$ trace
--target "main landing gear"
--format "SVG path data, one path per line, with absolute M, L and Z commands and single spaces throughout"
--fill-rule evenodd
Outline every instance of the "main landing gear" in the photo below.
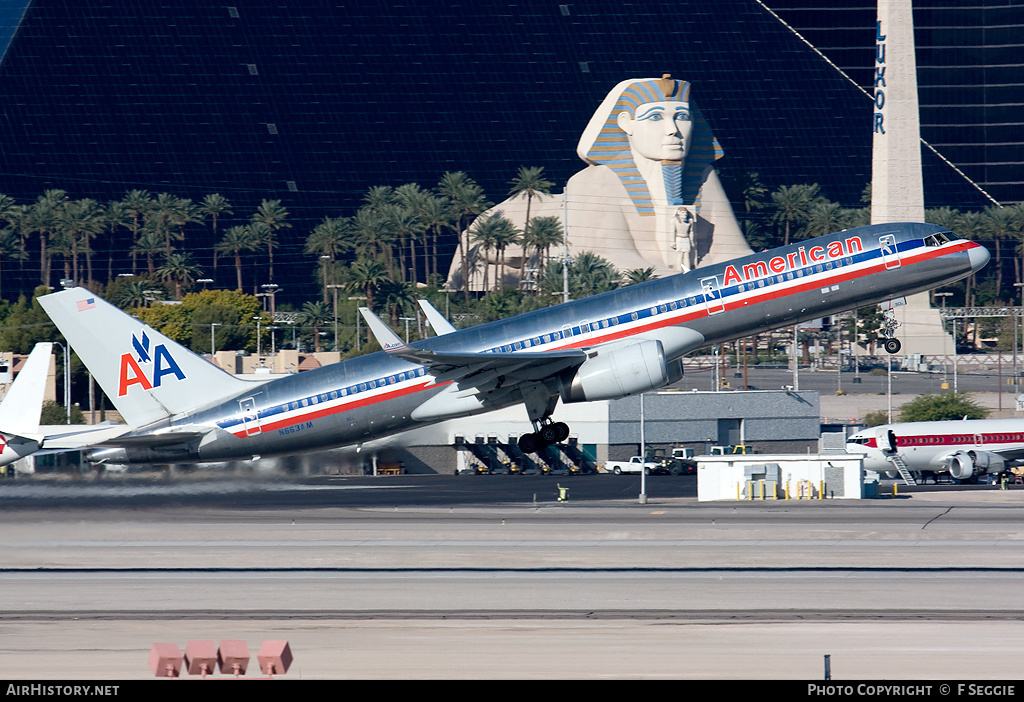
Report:
M 563 441 L 568 438 L 570 431 L 568 426 L 562 422 L 549 423 L 539 425 L 536 432 L 521 435 L 517 441 L 519 449 L 525 453 L 537 453 L 551 445 Z
M 895 331 L 901 324 L 896 320 L 895 315 L 892 309 L 887 309 L 883 311 L 883 319 L 879 329 L 884 337 L 888 337 L 883 340 L 883 346 L 886 352 L 891 355 L 899 352 L 901 348 L 901 343 L 898 339 L 892 338 Z

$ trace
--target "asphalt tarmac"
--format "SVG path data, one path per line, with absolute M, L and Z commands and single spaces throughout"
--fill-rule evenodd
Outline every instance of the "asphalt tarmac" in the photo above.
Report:
M 414 476 L 286 481 L 197 480 L 20 481 L 0 484 L 0 632 L 0 678 L 24 680 L 149 679 L 148 654 L 154 642 L 243 639 L 254 654 L 263 640 L 288 640 L 296 660 L 284 679 L 821 679 L 826 654 L 835 679 L 1013 679 L 1021 676 L 1007 656 L 1024 646 L 1024 487 L 1003 491 L 987 486 L 900 489 L 899 495 L 878 500 L 696 503 L 693 477 L 649 476 L 647 504 L 640 504 L 638 476 Z M 555 502 L 558 482 L 570 487 L 568 503 Z

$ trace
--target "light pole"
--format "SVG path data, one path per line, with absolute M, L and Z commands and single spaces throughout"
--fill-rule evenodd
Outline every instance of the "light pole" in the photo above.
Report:
M 334 351 L 340 351 L 340 345 L 338 341 L 338 303 L 337 292 L 339 288 L 343 288 L 345 286 L 336 284 L 326 285 L 325 283 L 325 287 L 332 290 L 333 296 L 334 335 Z
M 211 356 L 215 356 L 216 352 L 215 337 L 215 328 L 222 325 L 222 323 L 211 323 Z
M 410 330 L 409 323 L 417 318 L 409 317 L 400 317 L 399 319 L 405 322 L 405 340 L 408 345 L 409 342 Z
M 71 425 L 70 398 L 70 351 L 69 347 L 59 342 L 52 342 L 56 345 L 61 347 L 63 355 L 64 364 L 63 368 L 64 392 L 64 400 L 66 411 L 66 424 Z
M 261 323 L 262 319 L 260 315 L 252 317 L 257 321 L 257 362 L 261 355 Z
M 1021 304 L 1014 313 L 1014 384 L 1017 385 L 1018 370 L 1017 355 L 1017 336 L 1018 318 L 1024 311 L 1024 283 L 1014 283 L 1014 287 L 1016 287 L 1020 290 L 1021 298 Z M 1024 325 L 1021 325 L 1021 342 L 1022 350 L 1024 350 Z
M 646 457 L 645 434 L 644 394 L 642 391 L 639 396 L 640 402 L 640 453 L 641 475 L 641 489 L 639 497 L 639 504 L 647 504 L 646 481 Z
M 946 345 L 945 334 L 943 338 L 944 344 L 944 368 L 943 383 L 946 389 L 948 389 L 948 352 Z M 933 292 L 934 297 L 942 298 L 942 311 L 941 313 L 944 324 L 946 320 L 945 314 L 946 306 L 946 298 L 953 294 L 950 292 Z M 1016 365 L 1016 355 L 1015 357 L 1015 367 Z M 955 337 L 954 339 L 954 347 L 955 345 Z
M 361 315 L 357 307 L 355 315 L 356 319 L 356 337 L 357 351 L 361 351 L 360 333 L 360 319 Z M 367 300 L 367 297 L 363 296 L 349 296 L 347 300 L 359 300 L 363 301 Z
M 261 288 L 265 290 L 265 295 L 270 298 L 270 313 L 272 319 L 276 311 L 275 298 L 276 293 L 281 290 L 279 285 L 271 283 L 261 285 Z

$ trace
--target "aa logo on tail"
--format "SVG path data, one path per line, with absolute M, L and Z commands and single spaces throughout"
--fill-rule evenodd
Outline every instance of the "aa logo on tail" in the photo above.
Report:
M 150 353 L 151 342 L 144 330 L 140 338 L 132 334 L 132 345 L 138 357 L 137 361 L 132 353 L 121 354 L 120 363 L 118 397 L 124 397 L 131 386 L 138 384 L 145 390 L 151 390 L 161 386 L 165 376 L 172 375 L 178 380 L 185 380 L 186 376 L 171 355 L 164 344 L 156 344 Z M 148 375 L 140 363 L 152 370 Z

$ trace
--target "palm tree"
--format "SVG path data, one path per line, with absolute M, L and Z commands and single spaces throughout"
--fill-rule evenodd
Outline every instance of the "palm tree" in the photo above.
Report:
M 523 230 L 529 229 L 532 201 L 535 197 L 540 201 L 543 196 L 549 194 L 554 183 L 543 177 L 543 167 L 520 167 L 516 175 L 510 183 L 509 194 L 514 197 L 525 194 L 527 203 Z
M 457 214 L 455 232 L 458 237 L 465 299 L 470 300 L 468 248 L 468 229 L 474 218 L 488 209 L 491 205 L 484 196 L 482 189 L 463 172 L 446 172 L 437 186 L 437 192 L 449 200 Z
M 87 266 L 87 286 L 93 284 L 91 239 L 105 230 L 107 223 L 105 211 L 95 200 L 86 197 L 85 199 L 70 201 L 65 204 L 57 218 L 56 223 L 60 231 L 67 236 L 67 244 L 70 248 L 70 254 L 72 259 L 74 280 L 79 281 L 78 256 L 80 252 L 85 254 Z
M 983 214 L 978 212 L 962 212 L 959 218 L 958 230 L 954 231 L 963 239 L 978 240 L 983 236 L 985 225 Z M 976 274 L 973 273 L 967 277 L 965 284 L 965 306 L 975 306 L 974 294 L 977 279 Z
M 366 307 L 372 310 L 374 303 L 374 294 L 379 287 L 393 278 L 388 272 L 386 266 L 378 259 L 361 257 L 351 264 L 349 271 L 351 276 L 345 287 L 349 293 L 362 293 L 366 298 Z
M 982 214 L 982 231 L 984 238 L 992 239 L 995 249 L 995 261 L 996 289 L 998 295 L 1002 293 L 1002 280 L 1001 241 L 1005 239 L 1020 240 L 1024 229 L 1024 221 L 1017 207 L 999 207 L 987 207 Z
M 147 261 L 147 271 L 152 276 L 154 272 L 154 257 L 165 250 L 165 236 L 151 224 L 148 223 L 143 225 L 138 238 L 131 251 L 134 260 L 139 255 L 145 256 Z
M 194 261 L 191 253 L 172 252 L 161 266 L 157 269 L 156 274 L 163 280 L 169 280 L 173 282 L 175 287 L 175 299 L 180 300 L 182 296 L 182 286 L 194 282 L 196 277 L 202 275 L 202 271 Z
M 261 245 L 257 235 L 250 226 L 237 225 L 229 228 L 215 248 L 218 253 L 234 255 L 237 279 L 237 290 L 243 290 L 241 255 L 247 252 L 258 250 Z
M 22 249 L 18 235 L 14 229 L 6 227 L 0 230 L 0 269 L 2 269 L 3 259 L 12 259 L 16 260 L 23 259 L 28 255 Z M 0 299 L 2 299 L 2 277 L 0 277 Z
M 348 237 L 348 220 L 342 217 L 338 218 L 325 217 L 322 222 L 316 226 L 306 241 L 305 246 L 306 253 L 319 255 L 322 272 L 324 303 L 328 300 L 327 268 L 333 269 L 337 256 L 350 250 L 352 245 Z
M 132 233 L 132 243 L 136 244 L 147 213 L 153 205 L 151 195 L 146 190 L 129 190 L 121 201 L 131 218 L 131 223 L 129 227 Z M 132 274 L 137 271 L 135 251 L 132 255 Z
M 383 214 L 369 205 L 360 208 L 351 220 L 351 228 L 356 240 L 356 248 L 361 255 L 375 259 L 383 256 L 389 275 L 393 275 L 393 263 L 391 255 L 391 246 L 394 240 L 393 232 Z
M 51 189 L 44 192 L 31 207 L 28 213 L 30 232 L 38 232 L 40 237 L 40 277 L 43 285 L 49 286 L 50 273 L 49 248 L 49 234 L 55 227 L 57 217 L 66 200 L 66 192 L 58 189 Z
M 210 216 L 213 240 L 217 241 L 217 233 L 219 218 L 225 214 L 233 214 L 232 206 L 228 199 L 217 193 L 212 193 L 205 196 L 202 203 L 199 207 L 199 211 L 205 216 Z M 214 273 L 216 273 L 217 263 L 217 252 L 214 248 L 213 261 L 213 267 Z
M 574 298 L 585 297 L 618 288 L 620 277 L 611 263 L 600 256 L 588 251 L 583 251 L 577 256 L 570 270 L 570 284 Z
M 163 238 L 165 247 L 164 255 L 168 255 L 173 251 L 172 238 L 179 238 L 175 230 L 177 223 L 186 217 L 184 206 L 184 201 L 170 193 L 159 193 L 153 202 L 151 207 L 145 214 L 146 225 Z
M 422 216 L 428 202 L 434 199 L 431 193 L 424 191 L 416 182 L 397 187 L 394 192 L 396 202 L 402 207 L 403 214 L 395 224 L 400 237 L 404 235 L 409 239 L 410 255 L 411 282 L 415 285 L 418 279 L 415 246 L 416 239 L 426 232 L 429 226 Z M 429 266 L 425 264 L 425 274 L 429 281 Z
M 376 296 L 377 305 L 388 311 L 393 328 L 398 328 L 401 314 L 416 305 L 414 289 L 410 283 L 399 280 L 389 280 L 381 285 Z
M 783 245 L 789 245 L 791 227 L 805 220 L 811 205 L 818 196 L 819 186 L 815 184 L 811 185 L 781 186 L 771 195 L 776 211 L 772 219 L 778 224 L 784 224 L 785 230 Z
M 330 313 L 326 304 L 318 301 L 319 302 L 306 302 L 296 316 L 296 322 L 302 326 L 308 326 L 312 328 L 312 333 L 314 341 L 314 352 L 319 353 L 321 349 L 320 342 L 320 328 L 328 323 L 331 317 Z
M 202 203 L 199 207 L 199 211 L 205 216 L 210 217 L 213 236 L 216 239 L 218 223 L 220 216 L 224 214 L 233 214 L 232 206 L 228 199 L 217 193 L 205 195 Z
M 280 200 L 263 200 L 257 211 L 251 218 L 251 222 L 264 225 L 261 243 L 267 248 L 269 268 L 269 282 L 273 282 L 273 250 L 276 243 L 276 232 L 286 228 L 291 228 L 291 224 L 285 221 L 290 213 L 283 207 Z
M 483 260 L 484 268 L 483 291 L 489 291 L 490 251 L 495 244 L 496 233 L 500 217 L 490 217 L 485 219 L 477 219 L 473 224 L 469 233 L 472 242 L 476 244 L 474 250 L 478 247 L 483 247 Z
M 643 269 L 638 268 L 625 271 L 623 275 L 623 280 L 627 285 L 631 285 L 656 279 L 658 276 L 654 274 L 654 266 Z
M 442 227 L 451 228 L 455 215 L 449 202 L 444 198 L 427 193 L 419 204 L 418 215 L 430 236 L 432 247 L 432 251 L 428 261 L 429 265 L 427 271 L 428 282 L 439 286 L 437 279 L 438 271 L 438 254 L 437 241 L 439 232 Z
M 398 247 L 401 278 L 405 278 L 406 269 L 410 272 L 410 278 L 412 282 L 416 283 L 415 262 L 415 238 L 423 233 L 424 227 L 411 208 L 401 204 L 393 204 L 386 207 L 383 212 L 388 227 L 393 233 Z M 403 241 L 408 241 L 409 247 L 408 267 L 403 263 L 401 251 Z
M 494 243 L 498 259 L 497 264 L 497 270 L 496 274 L 499 292 L 504 290 L 504 282 L 505 252 L 508 246 L 515 244 L 521 240 L 521 231 L 517 229 L 510 220 L 500 217 L 498 226 L 493 233 L 494 237 Z
M 142 307 L 147 302 L 147 295 L 146 290 L 152 286 L 148 279 L 141 279 L 137 277 L 132 277 L 124 281 L 119 280 L 116 288 L 117 292 L 115 296 L 111 301 L 120 308 L 124 309 L 128 307 L 137 308 Z
M 525 272 L 525 265 L 527 258 L 527 248 L 532 247 L 539 258 L 537 268 L 543 268 L 549 255 L 550 247 L 562 244 L 564 239 L 564 234 L 560 218 L 553 216 L 543 216 L 533 218 L 524 232 L 523 241 L 524 254 L 521 275 Z
M 803 238 L 821 236 L 842 230 L 845 226 L 844 222 L 845 218 L 840 204 L 822 199 L 809 206 L 805 227 L 802 231 Z

